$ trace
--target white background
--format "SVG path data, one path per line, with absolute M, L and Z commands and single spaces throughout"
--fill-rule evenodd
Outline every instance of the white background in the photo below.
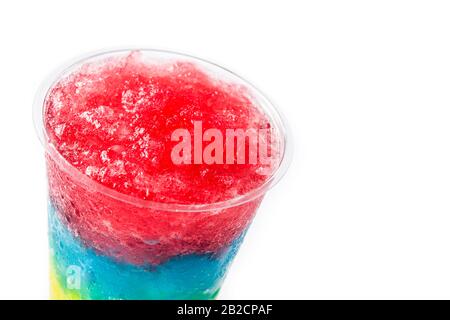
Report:
M 276 103 L 290 121 L 296 150 L 291 168 L 284 180 L 269 193 L 230 272 L 219 298 L 277 299 L 356 298 L 450 298 L 450 3 L 445 1 L 220 1 L 19 1 L 0 1 L 0 298 L 47 298 L 46 188 L 43 152 L 33 130 L 31 112 L 33 97 L 40 83 L 55 67 L 79 54 L 103 48 L 129 45 L 177 50 L 217 62 L 237 72 L 254 83 Z

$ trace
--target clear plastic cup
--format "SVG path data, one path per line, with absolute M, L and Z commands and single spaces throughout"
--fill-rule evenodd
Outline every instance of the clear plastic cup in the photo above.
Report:
M 191 56 L 167 51 L 145 49 L 122 49 L 86 55 L 61 67 L 44 83 L 36 96 L 33 113 L 36 130 L 45 150 L 49 193 L 48 217 L 49 225 L 51 298 L 56 299 L 212 299 L 216 297 L 225 278 L 227 271 L 266 192 L 278 182 L 285 173 L 289 164 L 291 150 L 285 121 L 267 98 L 248 82 L 220 66 Z M 268 117 L 280 136 L 280 161 L 273 173 L 263 184 L 247 193 L 226 201 L 200 204 L 174 204 L 144 200 L 121 193 L 93 180 L 73 166 L 60 154 L 49 139 L 44 126 L 44 102 L 49 91 L 57 81 L 85 63 L 128 54 L 136 50 L 152 61 L 188 61 L 200 66 L 205 71 L 248 88 L 259 106 Z M 213 247 L 217 238 L 228 240 L 219 248 Z M 123 224 L 119 232 L 113 227 L 116 223 Z M 199 253 L 195 248 L 202 248 Z M 177 231 L 171 234 L 172 229 Z

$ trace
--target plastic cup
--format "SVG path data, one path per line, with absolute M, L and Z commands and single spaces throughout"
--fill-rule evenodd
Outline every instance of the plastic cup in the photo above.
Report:
M 277 183 L 287 170 L 290 158 L 290 146 L 285 122 L 271 103 L 251 84 L 229 71 L 217 65 L 191 56 L 160 50 L 138 49 L 141 53 L 154 61 L 182 60 L 191 62 L 223 78 L 247 87 L 279 133 L 282 153 L 278 167 L 265 183 L 248 193 L 223 202 L 199 204 L 176 204 L 148 201 L 120 193 L 93 180 L 73 166 L 60 154 L 49 139 L 44 126 L 44 102 L 49 91 L 57 81 L 84 63 L 128 54 L 131 48 L 86 55 L 59 68 L 42 86 L 36 97 L 33 111 L 36 130 L 45 150 L 49 195 L 48 210 L 49 232 L 51 298 L 56 299 L 214 299 L 218 293 L 231 263 L 266 192 Z M 215 247 L 215 239 L 227 239 L 220 248 Z M 119 233 L 113 226 L 118 223 L 122 225 Z

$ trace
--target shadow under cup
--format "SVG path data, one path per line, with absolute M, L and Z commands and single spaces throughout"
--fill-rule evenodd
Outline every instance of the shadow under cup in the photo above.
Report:
M 49 227 L 51 295 L 52 299 L 213 299 L 217 296 L 228 269 L 265 194 L 283 175 L 288 165 L 286 128 L 279 114 L 265 97 L 249 83 L 221 67 L 196 58 L 175 53 L 153 50 L 142 50 L 145 54 L 193 61 L 243 84 L 253 92 L 260 105 L 280 133 L 283 153 L 278 168 L 264 184 L 249 193 L 224 202 L 192 205 L 182 205 L 153 202 L 135 198 L 118 192 L 96 182 L 69 164 L 49 141 L 43 125 L 44 102 L 48 91 L 55 82 L 75 66 L 98 57 L 125 53 L 130 50 L 120 50 L 86 57 L 62 69 L 45 84 L 38 94 L 34 108 L 34 119 L 38 134 L 45 148 L 49 193 L 48 215 Z

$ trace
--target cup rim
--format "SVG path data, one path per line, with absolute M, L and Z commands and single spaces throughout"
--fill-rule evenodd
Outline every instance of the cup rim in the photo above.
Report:
M 189 212 L 218 211 L 244 204 L 263 196 L 266 192 L 278 183 L 285 174 L 292 159 L 292 136 L 287 122 L 278 108 L 256 87 L 249 81 L 232 71 L 218 64 L 193 55 L 168 50 L 138 47 L 122 47 L 111 49 L 94 51 L 80 55 L 62 64 L 46 77 L 36 93 L 33 105 L 33 121 L 36 133 L 44 149 L 61 168 L 74 179 L 95 191 L 120 201 L 140 207 L 149 209 L 173 212 Z M 241 82 L 254 94 L 258 104 L 269 117 L 282 136 L 282 154 L 278 166 L 267 180 L 259 186 L 242 195 L 226 200 L 217 202 L 200 204 L 188 204 L 168 203 L 146 200 L 119 192 L 90 178 L 71 164 L 59 153 L 54 145 L 50 142 L 44 126 L 44 103 L 50 90 L 65 73 L 78 66 L 91 60 L 105 56 L 124 53 L 133 51 L 165 55 L 191 60 L 223 72 Z

